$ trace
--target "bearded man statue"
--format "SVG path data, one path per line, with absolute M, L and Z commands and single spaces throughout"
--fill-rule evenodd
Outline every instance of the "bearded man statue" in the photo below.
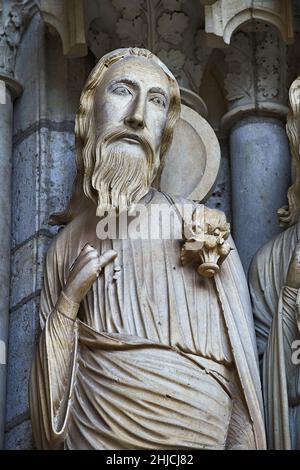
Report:
M 148 50 L 132 48 L 113 51 L 102 58 L 91 73 L 83 90 L 76 120 L 77 170 L 74 192 L 67 210 L 53 217 L 52 222 L 65 225 L 51 245 L 46 260 L 40 314 L 42 331 L 33 363 L 30 388 L 30 405 L 34 436 L 38 449 L 264 449 L 265 441 L 260 384 L 251 306 L 243 269 L 231 238 L 225 243 L 227 227 L 224 215 L 198 204 L 175 198 L 156 189 L 172 137 L 174 126 L 180 114 L 180 95 L 176 80 L 164 64 Z M 151 222 L 154 207 L 167 206 L 172 214 L 175 230 L 179 237 L 129 237 L 119 233 L 115 236 L 99 237 L 98 223 L 106 217 L 121 219 L 125 213 L 129 220 L 135 220 L 134 209 L 138 204 L 145 209 L 141 218 Z M 201 224 L 195 215 L 199 208 L 204 217 L 202 237 L 183 235 L 183 226 L 194 227 Z M 180 208 L 185 204 L 193 209 L 185 219 Z

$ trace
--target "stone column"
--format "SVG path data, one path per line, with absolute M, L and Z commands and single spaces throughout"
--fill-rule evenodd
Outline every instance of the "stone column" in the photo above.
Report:
M 278 208 L 282 206 L 285 199 L 290 180 L 289 161 L 289 151 L 286 133 L 282 122 L 277 119 L 262 116 L 260 117 L 245 117 L 231 129 L 230 141 L 232 191 L 233 234 L 245 269 L 247 271 L 254 253 L 266 242 L 280 231 L 276 214 Z
M 248 272 L 249 265 L 254 254 L 263 244 L 280 232 L 277 217 L 277 211 L 286 201 L 286 195 L 290 180 L 290 168 L 289 147 L 284 125 L 287 112 L 286 102 L 287 98 L 285 74 L 286 66 L 285 47 L 274 28 L 257 24 L 253 32 L 246 31 L 237 33 L 233 38 L 232 43 L 225 55 L 225 61 L 228 65 L 228 72 L 224 81 L 229 108 L 222 121 L 223 128 L 229 130 L 232 188 L 232 204 L 233 234 L 245 271 Z
M 5 418 L 6 374 L 6 365 L 8 330 L 9 307 L 10 279 L 10 262 L 11 240 L 11 184 L 12 162 L 12 149 L 13 99 L 20 89 L 20 85 L 11 79 L 0 74 L 0 174 L 0 186 L 1 190 L 0 201 L 0 231 L 1 235 L 0 256 L 0 356 L 0 448 L 3 447 L 4 424 Z
M 3 448 L 6 396 L 7 351 L 10 293 L 10 263 L 11 241 L 11 203 L 12 147 L 13 123 L 13 100 L 23 91 L 21 86 L 14 77 L 14 68 L 17 49 L 21 35 L 25 11 L 22 5 L 15 4 L 12 2 L 5 2 L 3 10 L 0 13 L 0 186 L 1 190 L 0 203 L 0 232 L 1 236 L 0 255 L 0 448 Z
M 11 166 L 12 144 L 12 101 L 10 93 L 6 88 L 5 82 L 1 81 L 0 110 L 0 185 L 1 189 L 0 204 L 0 231 L 1 235 L 0 256 L 1 261 L 0 266 L 0 449 L 3 445 L 4 415 L 5 407 L 6 381 L 6 355 L 7 347 L 8 325 L 10 275 L 10 245 L 11 199 L 10 195 L 11 183 Z

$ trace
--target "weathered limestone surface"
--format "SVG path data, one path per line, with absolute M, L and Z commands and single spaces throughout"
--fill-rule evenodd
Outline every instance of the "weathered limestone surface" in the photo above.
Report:
M 300 397 L 299 382 L 300 370 L 299 366 L 300 340 L 300 231 L 299 217 L 300 197 L 300 96 L 300 75 L 292 84 L 289 91 L 289 111 L 286 128 L 291 150 L 293 173 L 293 182 L 288 192 L 288 205 L 278 211 L 281 223 L 285 226 L 286 230 L 263 246 L 254 258 L 252 263 L 249 277 L 250 289 L 252 299 L 258 349 L 261 360 L 262 376 L 262 386 L 265 399 L 264 403 L 265 419 L 268 444 L 269 449 L 282 450 L 300 450 Z
M 25 419 L 27 420 L 21 422 L 21 424 L 17 424 L 6 434 L 5 449 L 10 450 L 29 450 L 34 448 L 33 438 L 32 437 L 31 424 L 29 419 Z
M 286 93 L 288 86 L 300 73 L 300 11 L 299 2 L 273 0 L 268 2 L 225 0 L 143 0 L 131 2 L 127 0 L 40 0 L 24 0 L 27 18 L 41 8 L 42 14 L 36 13 L 23 35 L 22 9 L 16 9 L 13 16 L 8 16 L 14 1 L 0 0 L 0 74 L 7 71 L 23 84 L 24 92 L 14 103 L 13 118 L 11 94 L 7 94 L 6 105 L 0 104 L 0 212 L 10 212 L 10 186 L 9 169 L 12 162 L 11 235 L 11 256 L 3 247 L 9 243 L 10 231 L 9 217 L 0 217 L 1 246 L 0 257 L 5 254 L 5 263 L 0 264 L 0 333 L 7 330 L 3 312 L 8 309 L 9 300 L 4 288 L 11 286 L 5 437 L 5 448 L 10 449 L 28 449 L 33 447 L 28 408 L 28 374 L 35 341 L 39 332 L 37 316 L 45 251 L 57 229 L 48 227 L 47 221 L 50 214 L 65 207 L 74 175 L 74 117 L 83 84 L 96 59 L 115 47 L 132 45 L 148 47 L 166 63 L 175 75 L 180 85 L 203 97 L 208 109 L 208 120 L 218 134 L 222 155 L 219 176 L 207 205 L 224 211 L 232 223 L 234 235 L 246 270 L 255 250 L 279 231 L 276 210 L 285 204 L 290 168 L 288 146 L 283 125 L 287 109 Z M 217 68 L 206 78 L 212 59 L 218 47 Z M 13 119 L 13 162 L 8 157 L 11 153 L 11 133 L 6 132 Z M 0 385 L 5 383 L 5 366 L 1 365 L 1 347 L 0 343 Z M 8 30 L 1 29 L 1 5 L 4 10 Z M 206 80 L 210 89 L 207 95 L 202 94 L 202 84 Z M 264 21 L 256 23 L 246 23 L 251 18 Z M 286 46 L 295 36 L 295 45 Z M 0 392 L 0 411 L 4 395 Z M 219 87 L 216 94 L 213 83 Z
M 233 33 L 244 24 L 252 20 L 259 20 L 275 26 L 281 34 L 284 41 L 288 42 L 292 41 L 293 37 L 292 6 L 292 0 L 270 0 L 262 2 L 261 0 L 199 0 L 205 7 L 205 29 L 208 34 L 209 42 L 217 47 L 223 47 L 230 42 Z
M 12 225 L 12 247 L 14 248 L 26 240 L 43 227 L 49 232 L 47 222 L 50 213 L 64 206 L 70 193 L 74 175 L 74 134 L 65 130 L 66 126 L 49 122 L 47 127 L 43 127 L 38 131 L 33 132 L 23 140 L 17 140 L 15 144 L 14 157 L 13 184 L 13 211 L 14 215 Z M 66 176 L 65 182 L 61 181 L 61 174 Z M 39 168 L 43 169 L 39 173 Z
M 47 222 L 50 214 L 54 211 L 61 210 L 65 205 L 70 193 L 74 175 L 74 117 L 81 87 L 89 68 L 86 64 L 86 59 L 71 60 L 63 57 L 61 42 L 56 33 L 47 29 L 38 13 L 31 22 L 23 37 L 16 60 L 16 76 L 21 77 L 24 88 L 22 96 L 15 102 L 14 119 L 12 198 L 12 228 L 11 237 L 12 256 L 11 267 L 10 332 L 9 336 L 5 448 L 28 448 L 32 446 L 31 430 L 28 418 L 28 377 L 35 342 L 39 329 L 37 313 L 37 305 L 40 293 L 44 255 L 52 237 L 56 232 L 55 228 L 49 229 Z
M 37 449 L 94 449 L 99 450 L 124 449 L 204 449 L 265 449 L 265 436 L 258 366 L 253 338 L 254 331 L 251 308 L 244 271 L 229 235 L 230 229 L 224 214 L 187 199 L 172 199 L 170 192 L 162 193 L 151 188 L 171 141 L 173 123 L 185 116 L 180 106 L 180 92 L 174 76 L 152 52 L 140 48 L 114 50 L 99 60 L 85 84 L 76 118 L 76 157 L 78 177 L 69 210 L 74 210 L 71 222 L 61 213 L 61 221 L 67 223 L 48 251 L 44 274 L 46 281 L 42 289 L 40 315 L 42 329 L 30 379 L 30 413 Z M 125 234 L 107 232 L 102 238 L 99 226 L 105 211 L 114 220 L 116 208 L 126 218 L 137 204 L 142 204 L 141 217 L 131 220 L 141 226 L 136 232 L 131 225 Z M 200 126 L 210 141 L 205 146 L 207 168 L 220 151 L 218 142 L 211 127 Z M 163 206 L 177 212 L 172 229 L 165 233 L 162 227 L 169 217 L 155 218 Z M 159 228 L 158 237 L 141 229 L 146 222 Z M 187 163 L 185 169 L 195 172 L 194 165 Z M 93 339 L 84 333 L 83 328 L 93 333 Z M 213 283 L 204 282 L 217 273 Z M 185 141 L 181 138 L 183 158 Z
M 229 151 L 227 139 L 219 139 L 221 150 L 221 163 L 218 177 L 215 184 L 214 188 L 211 194 L 206 203 L 207 207 L 215 208 L 223 211 L 226 215 L 227 220 L 231 222 L 232 218 L 231 213 L 231 183 L 230 166 Z
M 10 92 L 6 90 L 5 104 L 1 104 L 0 123 L 0 186 L 1 190 L 0 203 L 0 231 L 1 235 L 0 254 L 0 354 L 0 428 L 3 429 L 4 419 L 4 401 L 6 385 L 6 378 L 7 330 L 8 323 L 7 314 L 9 303 L 9 289 L 10 267 L 10 255 L 9 251 L 10 243 L 11 213 L 11 171 L 12 139 L 11 135 L 12 123 L 12 100 Z M 2 445 L 0 437 L 0 448 Z
M 232 172 L 232 185 L 234 196 L 232 200 L 232 205 L 234 217 L 233 226 L 233 231 L 245 270 L 247 271 L 254 252 L 273 236 L 277 235 L 281 230 L 278 224 L 277 211 L 286 201 L 286 195 L 290 182 L 290 159 L 287 138 L 283 124 L 279 121 L 271 118 L 259 117 L 253 118 L 249 117 L 244 119 L 232 129 L 230 139 L 231 164 Z
M 10 315 L 10 335 L 9 339 L 10 347 L 10 356 L 8 366 L 8 390 L 13 390 L 13 393 L 7 395 L 7 428 L 12 429 L 23 420 L 28 418 L 28 393 L 24 393 L 24 385 L 28 383 L 31 364 L 31 360 L 37 339 L 38 325 L 39 294 L 36 294 L 32 299 L 19 307 L 13 308 Z

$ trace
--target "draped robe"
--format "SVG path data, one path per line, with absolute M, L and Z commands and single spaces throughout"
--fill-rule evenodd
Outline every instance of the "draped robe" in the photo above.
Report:
M 297 310 L 296 308 L 297 290 L 285 285 L 289 265 L 298 240 L 300 239 L 300 224 L 298 223 L 270 241 L 258 251 L 252 263 L 249 276 L 259 354 L 262 362 L 262 378 L 268 446 L 271 449 L 300 449 L 300 367 L 299 363 L 293 363 L 294 341 L 300 341 L 300 335 L 296 319 Z
M 244 442 L 253 442 L 253 448 L 265 448 L 265 441 L 260 384 L 251 306 L 246 281 L 237 252 L 233 250 L 214 279 L 201 278 L 193 266 L 182 267 L 180 260 L 181 239 L 134 240 L 130 239 L 97 240 L 95 227 L 96 221 L 91 209 L 78 216 L 60 232 L 48 251 L 41 300 L 41 321 L 42 331 L 32 368 L 30 392 L 30 404 L 34 435 L 38 448 L 93 449 L 158 449 L 225 448 L 229 423 L 239 428 L 237 434 L 245 434 Z M 106 266 L 82 302 L 75 323 L 68 317 L 75 305 L 62 294 L 70 269 L 86 242 L 97 248 L 99 254 L 113 248 L 118 254 L 117 259 Z M 170 198 L 152 188 L 143 202 L 148 208 L 152 204 L 168 204 L 174 211 L 176 228 L 181 230 L 181 220 Z M 242 395 L 238 405 L 250 419 L 247 429 L 238 413 L 232 418 L 232 397 L 237 393 Z

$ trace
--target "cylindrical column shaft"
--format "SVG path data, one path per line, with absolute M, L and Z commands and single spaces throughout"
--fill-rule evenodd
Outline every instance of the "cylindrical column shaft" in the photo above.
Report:
M 0 448 L 3 448 L 5 412 L 6 382 L 6 365 L 7 359 L 6 354 L 7 350 L 8 330 L 9 308 L 10 278 L 10 261 L 11 229 L 11 178 L 12 156 L 12 125 L 13 107 L 11 93 L 6 87 L 0 88 L 5 90 L 5 97 L 1 95 L 0 104 L 0 241 L 0 337 Z
M 252 257 L 262 245 L 280 232 L 276 213 L 279 208 L 286 203 L 287 190 L 290 183 L 290 167 L 289 146 L 284 126 L 279 119 L 263 117 L 246 117 L 231 129 L 230 142 L 232 185 L 232 206 L 233 234 L 244 268 L 247 274 Z

